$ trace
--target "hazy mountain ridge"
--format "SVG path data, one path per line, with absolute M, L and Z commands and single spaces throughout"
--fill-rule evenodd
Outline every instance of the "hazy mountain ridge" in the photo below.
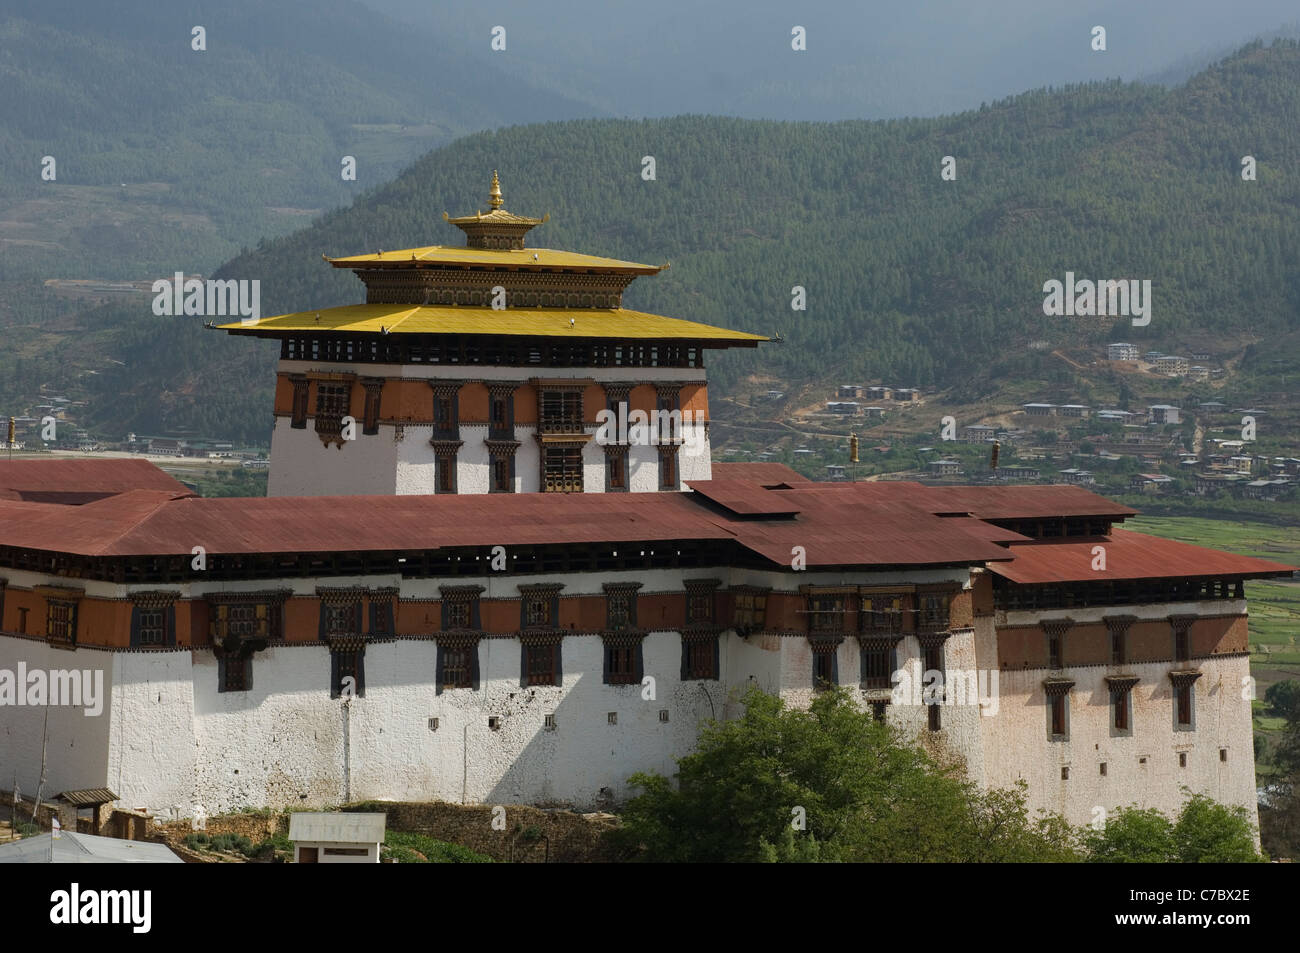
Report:
M 1300 45 L 1283 43 L 1267 48 L 1254 44 L 1175 89 L 1112 82 L 1030 92 L 965 114 L 925 120 L 815 124 L 690 117 L 662 120 L 552 123 L 470 135 L 423 157 L 398 178 L 300 232 L 272 240 L 222 267 L 222 276 L 262 279 L 264 313 L 356 302 L 363 296 L 360 282 L 321 263 L 320 256 L 462 241 L 440 216 L 485 207 L 488 175 L 499 168 L 509 210 L 553 217 L 530 237 L 535 244 L 673 265 L 666 273 L 634 282 L 624 302 L 631 307 L 766 333 L 781 332 L 787 343 L 715 358 L 709 371 L 719 397 L 735 393 L 750 375 L 804 386 L 841 379 L 951 388 L 955 399 L 974 399 L 1045 376 L 1044 351 L 1027 345 L 1074 346 L 1114 334 L 1144 346 L 1267 336 L 1293 327 L 1300 300 L 1295 251 L 1300 241 L 1300 186 L 1284 169 L 1300 142 Z M 93 380 L 97 421 L 117 432 L 202 420 L 204 426 L 254 437 L 267 432 L 274 346 L 198 330 L 193 319 L 155 319 L 141 309 L 105 309 L 95 318 L 100 339 L 129 365 L 104 368 Z M 1150 327 L 1133 329 L 1127 320 L 1044 318 L 1042 284 L 1068 271 L 1087 278 L 1150 278 L 1156 298 Z M 1240 160 L 1247 152 L 1258 159 L 1258 182 L 1242 182 Z M 957 159 L 957 180 L 940 180 L 940 159 L 949 154 Z M 656 155 L 657 181 L 641 180 L 641 156 Z M 808 311 L 791 311 L 792 286 L 807 288 Z

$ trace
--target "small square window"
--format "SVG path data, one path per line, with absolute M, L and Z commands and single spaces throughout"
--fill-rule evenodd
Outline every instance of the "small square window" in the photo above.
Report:
M 659 720 L 661 723 L 665 723 L 669 721 L 669 710 L 665 709 L 659 711 Z
M 1107 763 L 1102 761 L 1099 765 L 1099 772 L 1100 776 L 1107 776 Z
M 1061 780 L 1069 780 L 1069 767 L 1061 767 Z
M 544 728 L 548 730 L 552 730 L 556 728 L 556 718 L 553 713 L 544 715 Z
M 428 720 L 428 727 L 430 731 L 434 731 L 438 730 L 439 726 L 439 717 L 430 717 Z
M 490 716 L 488 719 L 488 725 L 491 730 L 496 731 L 500 729 L 500 718 L 497 716 Z
M 617 725 L 617 712 L 609 712 L 607 715 L 607 723 L 610 725 Z

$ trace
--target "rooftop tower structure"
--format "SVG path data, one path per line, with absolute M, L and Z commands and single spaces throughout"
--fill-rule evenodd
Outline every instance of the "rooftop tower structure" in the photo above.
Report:
M 677 491 L 688 480 L 707 480 L 711 476 L 704 353 L 709 348 L 754 347 L 767 337 L 623 308 L 622 293 L 632 280 L 665 267 L 525 245 L 527 233 L 548 220 L 517 215 L 505 210 L 499 180 L 493 172 L 488 212 L 444 219 L 465 233 L 465 246 L 433 246 L 325 259 L 332 267 L 352 269 L 366 287 L 366 303 L 275 316 L 221 327 L 232 333 L 280 340 L 268 495 Z

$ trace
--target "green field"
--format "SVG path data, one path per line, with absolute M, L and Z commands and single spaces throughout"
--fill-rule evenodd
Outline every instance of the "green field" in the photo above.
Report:
M 1252 521 L 1186 517 L 1140 516 L 1123 523 L 1125 528 L 1158 536 L 1300 567 L 1300 528 Z M 1246 588 L 1249 610 L 1249 636 L 1252 655 L 1252 668 L 1263 683 L 1275 680 L 1280 673 L 1300 676 L 1300 647 L 1296 644 L 1300 630 L 1300 583 L 1278 580 L 1248 582 Z

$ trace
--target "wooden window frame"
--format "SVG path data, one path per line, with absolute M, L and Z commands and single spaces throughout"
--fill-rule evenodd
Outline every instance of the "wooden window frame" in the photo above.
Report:
M 893 684 L 892 678 L 896 667 L 896 653 L 898 640 L 893 638 L 868 638 L 859 638 L 860 652 L 860 688 L 867 690 L 875 690 L 890 689 Z
M 445 691 L 458 690 L 478 691 L 480 684 L 479 661 L 479 639 L 475 637 L 452 637 L 437 639 L 436 685 L 435 694 L 441 694 Z
M 681 483 L 679 460 L 680 444 L 671 444 L 669 445 L 661 445 L 656 448 L 659 456 L 659 490 L 666 492 L 680 491 Z
M 362 378 L 365 400 L 363 418 L 363 435 L 378 435 L 381 410 L 382 391 L 385 381 L 381 378 Z
M 521 688 L 557 686 L 562 686 L 562 639 L 558 634 L 547 638 L 531 638 L 526 635 L 521 638 Z
M 310 382 L 307 377 L 300 375 L 291 375 L 289 379 L 292 386 L 291 407 L 291 429 L 306 429 L 309 404 L 309 388 Z
M 52 642 L 69 645 L 76 645 L 79 601 L 71 599 L 47 598 L 46 627 L 47 639 Z
M 721 583 L 721 579 L 706 579 L 702 580 L 683 580 L 686 596 L 686 607 L 685 618 L 687 627 L 709 627 L 717 625 L 718 616 L 717 605 L 717 594 Z
M 720 681 L 720 639 L 718 634 L 703 634 L 683 633 L 680 681 Z
M 739 634 L 746 635 L 750 633 L 765 630 L 767 621 L 767 602 L 771 589 L 753 587 L 732 587 L 729 591 L 733 593 L 732 606 L 732 626 Z
M 315 419 L 314 427 L 316 433 L 325 438 L 342 442 L 342 418 L 351 414 L 351 385 L 350 381 L 324 380 L 316 380 Z
M 481 630 L 480 596 L 485 589 L 481 586 L 444 586 L 439 588 L 441 616 L 441 630 L 445 632 L 477 632 Z
M 542 492 L 572 493 L 585 491 L 585 483 L 583 453 L 581 445 L 541 445 L 541 460 Z
M 842 639 L 818 639 L 810 641 L 812 656 L 811 672 L 813 690 L 819 692 L 839 685 L 838 660 L 839 647 Z
M 357 639 L 342 640 L 340 645 L 331 645 L 330 651 L 331 661 L 331 682 L 330 686 L 331 698 L 338 698 L 342 696 L 342 679 L 350 674 L 355 680 L 355 697 L 364 697 L 365 691 L 364 665 L 365 649 L 364 641 Z
M 627 445 L 606 444 L 603 448 L 605 456 L 606 482 L 605 488 L 607 492 L 630 492 L 630 482 L 629 454 Z

